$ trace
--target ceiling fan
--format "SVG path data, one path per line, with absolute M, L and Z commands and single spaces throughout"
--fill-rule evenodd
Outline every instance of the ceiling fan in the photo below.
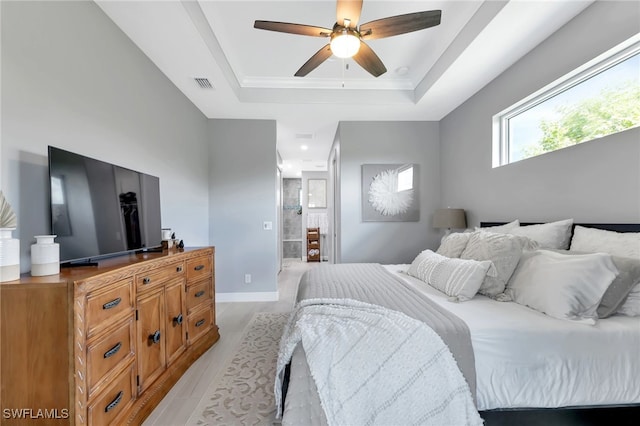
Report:
M 358 64 L 375 77 L 382 75 L 387 71 L 385 66 L 377 55 L 364 41 L 383 38 L 416 31 L 439 25 L 441 18 L 441 11 L 437 10 L 418 12 L 378 19 L 358 26 L 363 0 L 337 0 L 336 22 L 332 29 L 308 25 L 258 20 L 254 24 L 253 28 L 301 35 L 330 38 L 330 42 L 313 55 L 294 75 L 303 78 L 332 55 L 343 58 L 352 57 Z

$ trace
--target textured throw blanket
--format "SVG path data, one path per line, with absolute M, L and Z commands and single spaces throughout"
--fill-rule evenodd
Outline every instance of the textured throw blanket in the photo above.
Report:
M 457 362 L 460 370 L 465 377 L 475 399 L 476 384 L 475 373 L 475 361 L 468 327 L 462 320 L 417 291 L 403 280 L 391 274 L 381 264 L 365 263 L 356 263 L 352 264 L 321 264 L 306 272 L 301 279 L 298 291 L 297 300 L 325 298 L 338 299 L 353 299 L 401 312 L 412 318 L 425 323 L 435 331 L 447 345 Z
M 451 353 L 438 334 L 425 324 L 402 313 L 352 299 L 306 299 L 297 304 L 285 328 L 278 357 L 275 388 L 277 415 L 281 416 L 282 383 L 285 367 L 298 343 L 302 344 L 329 425 L 387 425 L 391 424 L 478 425 L 483 423 L 475 407 L 470 390 Z

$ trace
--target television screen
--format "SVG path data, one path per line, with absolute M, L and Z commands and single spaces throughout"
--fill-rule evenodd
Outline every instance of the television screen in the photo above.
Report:
M 56 241 L 60 246 L 60 262 L 67 262 L 84 260 L 137 250 L 155 248 L 161 246 L 161 222 L 159 184 L 159 178 L 57 148 L 49 146 L 49 167 L 52 234 L 57 235 Z

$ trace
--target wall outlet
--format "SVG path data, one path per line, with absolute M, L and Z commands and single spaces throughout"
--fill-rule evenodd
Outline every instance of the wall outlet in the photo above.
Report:
M 245 284 L 247 284 L 251 283 L 252 278 L 251 275 L 252 274 L 245 274 L 245 279 L 244 277 Z
M 273 225 L 271 221 L 266 221 L 264 222 L 263 223 L 263 230 L 271 230 L 273 229 Z

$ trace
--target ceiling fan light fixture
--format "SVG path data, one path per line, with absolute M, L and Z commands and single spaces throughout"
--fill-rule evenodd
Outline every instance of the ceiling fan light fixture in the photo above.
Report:
M 353 29 L 345 28 L 338 32 L 334 32 L 331 39 L 330 46 L 333 55 L 340 58 L 349 58 L 358 53 L 360 46 L 360 39 L 357 33 Z

